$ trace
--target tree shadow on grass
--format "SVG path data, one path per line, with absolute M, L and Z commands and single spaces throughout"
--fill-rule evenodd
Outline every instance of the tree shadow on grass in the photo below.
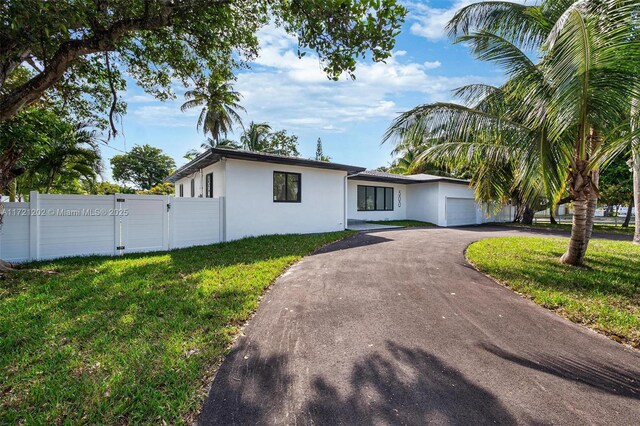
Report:
M 152 413 L 171 422 L 177 420 L 189 399 L 203 364 L 209 363 L 224 352 L 241 322 L 248 318 L 268 284 L 280 274 L 283 268 L 322 245 L 345 235 L 337 233 L 327 235 L 262 237 L 230 243 L 184 249 L 167 252 L 133 254 L 117 257 L 68 258 L 28 265 L 32 267 L 57 270 L 57 274 L 49 275 L 33 270 L 24 270 L 10 274 L 2 284 L 0 332 L 5 357 L 0 357 L 0 371 L 11 371 L 0 391 L 18 394 L 7 418 L 0 414 L 0 419 L 26 419 L 29 407 L 43 407 L 33 421 L 47 423 L 66 418 L 69 422 L 98 415 L 127 416 L 134 421 L 140 413 Z M 93 400 L 94 395 L 104 395 Z
M 582 383 L 606 393 L 634 399 L 640 399 L 640 369 L 627 368 L 580 357 L 571 358 L 540 353 L 534 354 L 530 353 L 523 356 L 506 351 L 493 345 L 481 344 L 481 348 L 501 358 L 522 366 L 568 380 Z

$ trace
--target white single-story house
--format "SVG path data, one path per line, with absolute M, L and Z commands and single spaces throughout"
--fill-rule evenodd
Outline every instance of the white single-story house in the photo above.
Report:
M 249 236 L 295 233 L 314 233 L 344 230 L 350 221 L 389 220 L 420 220 L 443 226 L 475 225 L 489 220 L 474 199 L 474 192 L 468 181 L 438 176 L 421 174 L 408 176 L 369 171 L 362 167 L 254 152 L 221 148 L 208 149 L 178 170 L 166 180 L 175 184 L 175 197 L 193 197 L 220 198 L 224 200 L 224 240 L 229 241 Z

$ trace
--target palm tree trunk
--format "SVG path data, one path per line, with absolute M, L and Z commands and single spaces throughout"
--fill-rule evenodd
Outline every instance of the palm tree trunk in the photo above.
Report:
M 579 199 L 573 200 L 573 216 L 570 242 L 567 250 L 561 258 L 561 263 L 577 266 L 581 265 L 584 259 L 584 254 L 586 251 L 586 240 L 588 201 L 586 196 Z
M 634 195 L 635 217 L 635 229 L 633 242 L 636 244 L 640 244 L 640 147 L 637 146 L 633 148 L 632 160 L 633 176 L 633 191 Z
M 558 223 L 554 216 L 554 211 L 558 207 L 552 206 L 550 208 L 550 223 L 553 225 L 559 224 Z
M 583 256 L 585 255 L 593 232 L 593 228 L 595 217 L 595 213 L 597 208 L 598 198 L 598 194 L 597 189 L 599 182 L 599 171 L 596 170 L 591 173 L 591 186 L 588 194 L 587 211 L 586 225 L 585 240 L 585 247 L 584 251 Z
M 588 165 L 588 161 L 584 160 L 574 159 L 574 163 L 570 171 L 570 177 L 568 183 L 567 188 L 572 198 L 573 214 L 571 236 L 568 249 L 560 259 L 561 263 L 576 266 L 582 265 L 586 252 L 591 231 L 587 232 L 587 228 L 593 226 L 593 219 L 595 211 L 594 202 L 597 203 L 597 197 L 592 195 L 593 190 L 591 183 L 592 174 L 586 172 Z M 587 219 L 591 210 L 591 219 Z
M 9 202 L 14 202 L 16 201 L 17 183 L 17 179 L 13 179 L 9 184 Z
M 522 219 L 521 223 L 525 225 L 532 225 L 535 214 L 535 212 L 528 203 L 524 205 L 524 211 L 523 209 Z
M 626 215 L 625 220 L 622 226 L 622 228 L 628 228 L 630 223 L 630 221 L 632 214 L 631 214 L 634 208 L 634 202 L 633 198 L 632 198 L 629 203 Z

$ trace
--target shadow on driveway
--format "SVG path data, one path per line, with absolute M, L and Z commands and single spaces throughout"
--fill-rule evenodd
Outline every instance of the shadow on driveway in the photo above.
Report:
M 387 341 L 386 351 L 373 353 L 353 366 L 350 381 L 352 392 L 343 396 L 337 387 L 332 386 L 330 378 L 316 377 L 313 383 L 313 396 L 308 402 L 306 408 L 312 422 L 318 424 L 423 424 L 433 422 L 454 425 L 467 425 L 476 422 L 492 424 L 514 424 L 515 420 L 493 394 L 468 380 L 460 373 L 432 354 L 420 348 L 411 348 Z
M 640 370 L 634 370 L 598 362 L 593 360 L 553 355 L 528 353 L 524 356 L 514 354 L 492 345 L 480 344 L 481 348 L 501 358 L 527 368 L 553 375 L 567 380 L 576 381 L 610 394 L 636 399 L 640 399 Z
M 493 394 L 468 380 L 459 372 L 434 355 L 420 348 L 410 348 L 387 340 L 385 350 L 373 352 L 351 367 L 349 392 L 342 392 L 333 382 L 332 371 L 310 377 L 311 388 L 301 410 L 286 406 L 294 399 L 287 394 L 291 381 L 288 356 L 283 354 L 261 358 L 258 349 L 238 345 L 223 365 L 214 382 L 199 423 L 212 425 L 293 423 L 331 425 L 342 424 L 356 425 L 385 424 L 423 424 L 431 422 L 454 425 L 465 425 L 478 422 L 489 424 L 515 424 L 516 420 Z M 282 418 L 283 412 L 291 412 L 291 418 Z

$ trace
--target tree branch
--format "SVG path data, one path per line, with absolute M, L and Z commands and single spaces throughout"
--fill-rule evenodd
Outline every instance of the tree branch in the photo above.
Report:
M 87 39 L 71 40 L 64 42 L 51 59 L 43 71 L 22 85 L 0 97 L 0 122 L 8 120 L 24 107 L 39 99 L 46 91 L 61 79 L 68 68 L 75 60 L 82 56 L 105 51 L 113 50 L 116 43 L 128 33 L 135 31 L 159 29 L 170 25 L 172 15 L 176 7 L 167 3 L 157 15 L 138 18 L 124 19 L 113 24 L 106 30 L 99 32 Z M 0 70 L 0 83 L 3 76 L 8 76 L 10 72 L 21 63 L 17 63 L 12 68 Z M 26 54 L 22 59 L 26 58 Z

